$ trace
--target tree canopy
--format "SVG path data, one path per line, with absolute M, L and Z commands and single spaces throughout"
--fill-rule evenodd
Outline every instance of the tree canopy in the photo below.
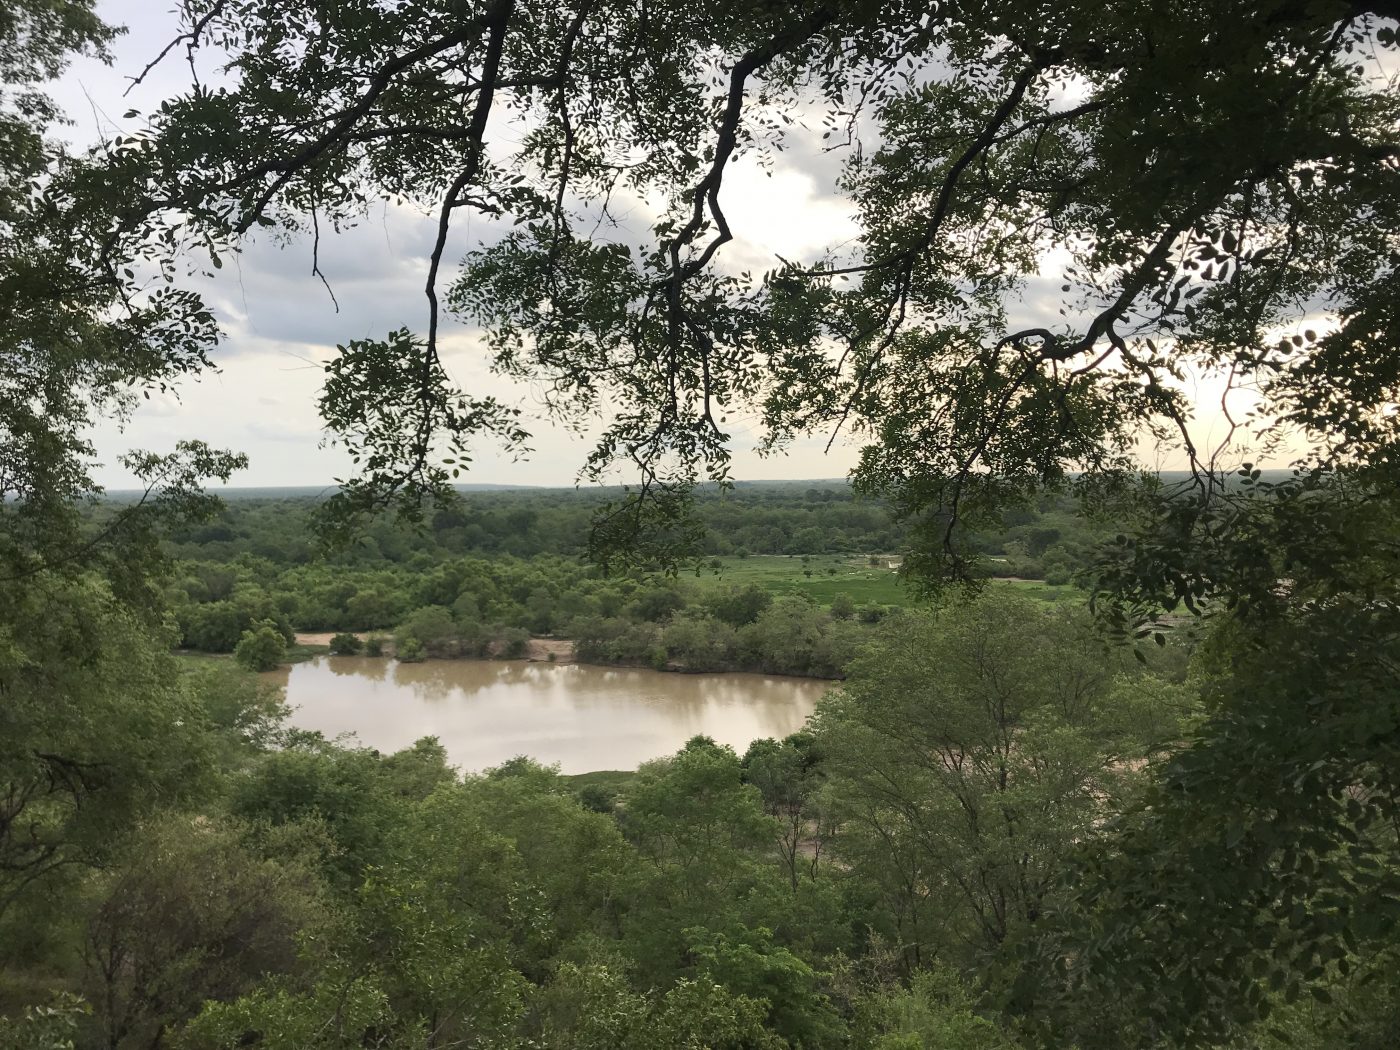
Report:
M 148 206 L 132 223 L 177 210 L 215 257 L 264 225 L 302 231 L 356 221 L 375 200 L 403 200 L 439 216 L 422 313 L 386 339 L 349 341 L 330 368 L 321 410 L 363 467 L 343 495 L 351 508 L 440 487 L 455 475 L 468 436 L 490 431 L 515 448 L 529 425 L 506 405 L 452 388 L 438 358 L 444 311 L 485 327 L 497 369 L 543 382 L 551 409 L 573 419 L 605 416 L 590 473 L 622 461 L 641 476 L 637 501 L 669 521 L 685 509 L 677 494 L 699 474 L 727 476 L 729 415 L 759 412 L 770 443 L 851 427 L 866 444 L 857 478 L 929 524 L 928 549 L 957 564 L 957 525 L 983 508 L 1074 471 L 1103 476 L 1129 469 L 1144 431 L 1174 442 L 1209 496 L 1218 449 L 1198 447 L 1188 425 L 1190 378 L 1210 374 L 1258 393 L 1266 438 L 1301 433 L 1321 465 L 1383 462 L 1393 441 L 1394 337 L 1396 98 L 1390 76 L 1394 4 L 1276 0 L 1231 5 L 1062 3 L 685 5 L 311 2 L 290 7 L 248 0 L 184 2 L 185 44 L 224 49 L 229 77 L 162 104 L 143 133 L 108 150 L 125 179 L 141 174 Z M 856 208 L 862 234 L 845 248 L 753 275 L 727 267 L 726 169 L 737 156 L 783 150 L 801 125 L 826 127 L 828 148 L 846 150 L 840 187 Z M 614 200 L 662 201 L 651 233 L 638 236 L 614 220 Z M 449 236 L 466 212 L 500 220 L 500 236 L 478 247 Z M 1029 322 L 1021 301 L 1032 294 L 1043 309 Z
M 115 39 L 89 0 L 17 0 L 0 13 L 0 937 L 8 960 L 42 957 L 47 986 L 101 988 L 108 1044 L 159 1043 L 174 1025 L 195 1045 L 827 1045 L 863 1031 L 872 1045 L 1041 1043 L 1090 1047 L 1273 1040 L 1254 1025 L 1272 1012 L 1320 1040 L 1334 1024 L 1383 1042 L 1394 993 L 1365 1017 L 1300 1018 L 1301 996 L 1365 998 L 1352 973 L 1384 980 L 1397 926 L 1400 417 L 1400 123 L 1395 0 L 1277 0 L 655 3 L 644 0 L 183 0 L 165 53 L 214 54 L 220 68 L 87 153 L 62 145 L 44 82 Z M 383 338 L 347 338 L 328 368 L 319 411 L 358 467 L 326 504 L 332 536 L 387 507 L 421 521 L 425 497 L 447 501 L 478 437 L 525 450 L 531 421 L 510 403 L 454 385 L 441 358 L 447 317 L 482 328 L 492 368 L 545 390 L 545 413 L 600 428 L 584 476 L 623 466 L 637 484 L 594 519 L 598 558 L 670 567 L 704 543 L 692 484 L 729 479 L 731 419 L 758 417 L 765 447 L 852 431 L 863 445 L 856 486 L 884 497 L 909 538 L 905 573 L 933 583 L 968 577 L 976 527 L 1062 483 L 1126 522 L 1085 573 L 1105 636 L 1017 603 L 961 604 L 893 622 L 807 735 L 737 754 L 703 737 L 643 769 L 612 814 L 574 804 L 554 774 L 523 759 L 460 782 L 431 738 L 391 757 L 277 729 L 277 708 L 257 689 L 178 671 L 161 538 L 215 510 L 201 486 L 245 462 L 194 440 L 127 459 L 145 495 L 92 515 L 90 426 L 209 366 L 218 326 L 190 280 L 260 237 L 307 238 L 318 274 L 322 230 L 353 224 L 386 200 L 436 216 L 421 310 Z M 765 671 L 839 671 L 858 628 L 799 599 L 730 592 L 687 614 L 679 589 L 612 585 L 572 572 L 596 651 L 699 669 L 728 648 Z M 563 617 L 546 578 L 424 558 L 397 576 L 331 582 L 315 600 L 342 626 L 398 624 L 404 657 L 483 649 L 487 590 L 514 646 Z M 856 239 L 756 275 L 730 262 L 733 162 L 822 147 L 838 158 Z M 248 560 L 238 572 L 207 564 L 182 581 L 181 630 L 260 667 L 279 662 L 288 624 Z M 1204 639 L 1181 681 L 1140 683 L 1095 647 L 1128 638 L 1167 644 L 1168 617 L 1197 619 Z M 1181 484 L 1137 477 L 1144 440 L 1172 449 L 1191 470 Z M 1202 443 L 1190 389 L 1219 383 L 1225 441 Z M 1245 438 L 1297 468 L 1281 481 L 1232 456 Z M 66 1039 L 63 1005 L 19 1021 L 23 1039 Z M 971 989 L 925 959 L 986 967 Z M 624 200 L 655 215 L 643 232 L 619 219 Z M 241 914 L 228 895 L 262 887 L 258 911 Z M 490 233 L 475 242 L 453 236 L 474 213 Z M 237 941 L 247 957 L 210 959 Z

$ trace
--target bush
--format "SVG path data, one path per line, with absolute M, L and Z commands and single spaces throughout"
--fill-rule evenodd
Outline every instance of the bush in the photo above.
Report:
M 227 601 L 219 601 L 189 608 L 181 612 L 183 644 L 189 648 L 207 652 L 233 652 L 244 635 L 251 627 L 251 618 L 246 611 Z
M 242 666 L 253 671 L 266 671 L 274 669 L 286 660 L 286 642 L 277 625 L 272 620 L 262 620 L 256 622 L 251 628 L 243 633 L 234 651 L 235 660 Z
M 529 640 L 529 633 L 519 628 L 506 628 L 499 633 L 498 640 L 498 654 L 501 658 L 510 659 L 522 658 L 526 652 Z
M 772 603 L 772 594 L 756 584 L 750 584 L 742 588 L 730 587 L 723 591 L 711 594 L 704 599 L 704 604 L 713 616 L 735 628 L 742 627 L 755 621 Z
M 685 596 L 673 587 L 663 585 L 640 588 L 626 609 L 626 614 L 631 620 L 654 623 L 668 619 L 671 615 L 685 607 L 687 603 Z
M 686 671 L 726 670 L 733 666 L 737 637 L 735 629 L 722 621 L 706 615 L 677 616 L 662 632 L 660 644 L 667 655 L 667 662 L 676 662 Z
M 365 642 L 365 655 L 372 657 L 383 657 L 386 639 L 383 635 L 377 634 L 370 634 Z
M 364 649 L 364 644 L 358 636 L 352 633 L 344 632 L 334 635 L 331 639 L 329 645 L 330 653 L 334 655 L 357 655 Z
M 426 653 L 423 644 L 415 637 L 409 635 L 399 637 L 396 644 L 396 657 L 401 662 L 422 662 L 425 658 Z
M 450 610 L 443 606 L 429 605 L 414 610 L 395 631 L 396 643 L 401 651 L 411 638 L 428 655 L 441 658 L 459 656 L 458 629 Z
M 611 814 L 616 810 L 616 793 L 596 785 L 585 785 L 578 793 L 579 802 L 584 808 L 596 813 Z

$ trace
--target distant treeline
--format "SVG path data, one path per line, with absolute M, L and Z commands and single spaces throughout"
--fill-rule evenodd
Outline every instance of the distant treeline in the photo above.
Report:
M 295 630 L 377 633 L 403 658 L 521 655 L 529 636 L 571 637 L 582 660 L 698 671 L 733 669 L 838 677 L 869 627 L 891 611 L 887 603 L 858 603 L 838 591 L 823 603 L 753 583 L 727 586 L 711 577 L 607 576 L 582 560 L 590 520 L 603 497 L 561 489 L 470 493 L 460 506 L 438 511 L 418 529 L 388 518 L 373 523 L 351 548 L 328 553 L 318 549 L 311 525 L 314 497 L 232 499 L 218 520 L 178 535 L 168 545 L 177 567 L 167 596 L 186 648 L 232 653 L 247 634 L 262 632 L 263 663 L 277 662 L 276 633 L 289 640 Z M 847 486 L 756 486 L 698 497 L 711 570 L 751 555 L 899 555 L 907 535 L 881 502 L 855 499 Z M 990 573 L 1065 583 L 1083 565 L 1098 535 L 1065 496 L 1046 496 L 1038 505 L 1007 512 L 1001 529 L 976 537 Z
M 233 497 L 218 519 L 174 536 L 167 548 L 177 559 L 228 562 L 249 554 L 279 566 L 308 564 L 327 558 L 336 564 L 366 566 L 408 563 L 425 556 L 434 562 L 462 555 L 532 557 L 543 555 L 581 556 L 585 554 L 591 521 L 609 495 L 592 491 L 523 489 L 466 493 L 460 505 L 437 511 L 418 529 L 387 517 L 370 524 L 350 547 L 326 556 L 318 546 L 310 521 L 318 499 L 311 495 Z M 697 496 L 696 511 L 705 528 L 703 554 L 708 557 L 858 553 L 899 554 L 908 543 L 908 531 L 880 500 L 857 498 L 844 483 L 753 483 L 725 493 L 703 490 Z M 987 556 L 990 573 L 1066 582 L 1104 530 L 1087 523 L 1070 495 L 1046 494 L 1035 505 L 1006 511 L 1000 528 L 987 529 L 971 538 L 971 547 Z

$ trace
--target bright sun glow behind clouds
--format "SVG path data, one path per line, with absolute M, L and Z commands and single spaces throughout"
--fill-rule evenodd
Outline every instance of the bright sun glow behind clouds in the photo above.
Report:
M 324 365 L 340 342 L 386 334 L 399 326 L 422 330 L 427 315 L 423 289 L 434 223 L 408 208 L 378 208 L 354 231 L 322 236 L 321 263 L 339 306 L 311 271 L 311 244 L 256 241 L 200 287 L 223 327 L 223 339 L 213 358 L 219 370 L 179 386 L 178 396 L 152 395 L 123 426 L 107 421 L 92 434 L 100 461 L 97 480 L 111 488 L 132 483 L 115 459 L 129 448 L 165 450 L 184 437 L 248 453 L 251 466 L 234 480 L 241 485 L 320 485 L 347 474 L 350 461 L 340 450 L 320 447 L 323 435 L 315 409 Z M 125 97 L 129 82 L 177 32 L 174 15 L 147 0 L 100 0 L 99 14 L 129 31 L 115 43 L 112 67 L 81 59 L 52 91 L 73 121 L 67 137 L 80 145 L 139 126 L 122 116 L 129 108 L 147 111 L 188 86 L 182 52 L 174 53 Z M 725 265 L 760 272 L 780 264 L 777 256 L 802 257 L 855 233 L 849 204 L 821 191 L 812 174 L 778 163 L 770 175 L 746 157 L 730 171 L 724 201 L 740 237 L 725 250 Z M 516 463 L 484 443 L 466 481 L 569 486 L 591 447 L 588 438 L 534 420 L 531 459 Z M 735 475 L 743 478 L 840 477 L 854 465 L 855 450 L 843 444 L 824 455 L 825 440 L 801 441 L 782 458 L 759 458 L 754 441 L 740 426 L 735 434 Z M 492 394 L 530 411 L 542 406 L 542 394 L 489 373 L 477 333 L 447 320 L 443 360 L 455 382 L 477 395 Z M 459 258 L 483 237 L 495 233 L 489 223 L 477 217 L 458 221 L 448 258 Z M 640 204 L 633 233 L 644 233 L 652 218 Z
M 96 477 L 111 488 L 132 480 L 114 461 L 127 448 L 169 449 L 177 439 L 193 437 L 249 454 L 250 468 L 235 479 L 241 485 L 321 485 L 346 475 L 351 466 L 342 451 L 319 447 L 323 436 L 315 409 L 324 365 L 340 342 L 379 336 L 403 325 L 420 332 L 426 322 L 425 277 L 435 221 L 407 207 L 382 206 L 350 232 L 322 235 L 320 263 L 337 301 L 311 272 L 312 254 L 308 240 L 285 246 L 257 240 L 200 287 L 220 320 L 225 336 L 214 358 L 220 370 L 180 387 L 178 398 L 153 396 L 122 429 L 108 422 L 93 435 L 103 466 Z M 722 203 L 737 239 L 724 248 L 719 261 L 727 270 L 761 273 L 787 260 L 812 259 L 828 248 L 839 249 L 857 236 L 854 207 L 833 192 L 842 157 L 822 150 L 816 132 L 795 139 L 789 152 L 771 152 L 763 165 L 753 153 L 742 155 L 727 171 Z M 98 11 L 110 22 L 128 25 L 130 33 L 117 41 L 113 68 L 89 61 L 77 62 L 54 92 L 74 121 L 69 137 L 82 144 L 138 125 L 121 117 L 129 107 L 149 112 L 165 97 L 186 89 L 188 69 L 175 52 L 125 99 L 128 78 L 143 68 L 177 32 L 173 15 L 146 0 L 103 0 Z M 533 456 L 515 463 L 488 444 L 478 448 L 468 482 L 571 485 L 591 446 L 589 439 L 534 419 Z M 736 478 L 840 478 L 855 465 L 856 449 L 841 439 L 826 453 L 826 434 L 793 444 L 779 459 L 756 455 L 757 434 L 732 413 Z M 543 394 L 489 373 L 479 333 L 446 319 L 443 360 L 455 382 L 476 395 L 494 395 L 537 416 Z M 1053 322 L 1059 278 L 1053 252 L 1039 276 L 1029 280 L 1016 317 L 1030 324 Z M 459 259 L 479 241 L 493 239 L 499 228 L 477 216 L 458 220 L 447 258 Z M 654 210 L 637 200 L 621 234 L 630 239 L 646 235 Z M 1218 427 L 1218 393 L 1202 397 L 1201 424 L 1213 433 Z M 497 127 L 498 148 L 508 148 L 514 129 Z

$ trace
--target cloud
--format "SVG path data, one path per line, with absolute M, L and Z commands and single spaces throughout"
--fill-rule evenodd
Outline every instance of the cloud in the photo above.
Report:
M 854 206 L 848 200 L 822 194 L 815 174 L 785 166 L 765 173 L 754 158 L 742 158 L 731 165 L 725 179 L 722 206 L 736 237 L 736 244 L 725 247 L 726 263 L 733 268 L 736 256 L 746 257 L 746 264 L 761 272 L 779 265 L 779 256 L 790 261 L 810 261 L 827 249 L 850 241 L 858 235 Z
M 197 280 L 226 332 L 215 358 L 222 370 L 181 387 L 179 399 L 152 396 L 123 430 L 109 423 L 95 430 L 94 441 L 109 465 L 125 447 L 167 448 L 184 436 L 248 452 L 252 463 L 239 482 L 252 485 L 322 484 L 351 470 L 347 457 L 338 449 L 320 447 L 322 431 L 314 409 L 325 363 L 348 340 L 381 337 L 397 326 L 423 332 L 429 307 L 423 291 L 436 221 L 407 206 L 383 205 L 343 232 L 322 227 L 318 256 L 330 293 L 313 272 L 313 240 L 303 234 L 283 243 L 266 236 L 251 241 L 210 278 Z M 836 185 L 851 150 L 828 149 L 819 108 L 798 106 L 783 151 L 747 145 L 726 171 L 721 201 L 736 237 L 717 258 L 724 270 L 760 273 L 778 265 L 778 260 L 811 261 L 826 250 L 849 245 L 857 233 L 855 208 Z M 81 60 L 54 92 L 76 120 L 67 134 L 76 143 L 140 126 L 121 115 L 128 107 L 148 111 L 189 84 L 182 48 L 175 50 L 128 99 L 121 98 L 128 81 L 178 32 L 174 16 L 145 0 L 106 0 L 98 6 L 104 18 L 129 25 L 132 32 L 116 42 L 114 67 Z M 828 477 L 844 475 L 857 461 L 857 441 L 842 436 L 827 453 L 827 434 L 794 441 L 780 455 L 759 456 L 757 422 L 731 415 L 737 478 Z M 569 485 L 591 447 L 591 439 L 535 419 L 534 457 L 518 464 L 489 446 L 479 448 L 469 481 Z M 455 382 L 477 395 L 490 394 L 539 414 L 542 392 L 493 374 L 479 331 L 444 316 L 444 360 Z M 1060 322 L 1060 279 L 1053 256 L 1010 306 L 1013 325 L 1026 327 Z M 440 286 L 448 287 L 458 261 L 473 246 L 496 241 L 507 228 L 477 216 L 463 217 L 454 227 Z M 656 204 L 620 194 L 613 201 L 621 218 L 618 239 L 644 240 L 656 215 Z M 505 117 L 492 127 L 492 144 L 504 147 L 518 130 Z M 202 51 L 198 57 L 204 81 L 217 80 L 216 56 Z M 879 143 L 869 119 L 858 129 L 867 156 Z M 123 482 L 122 471 L 108 465 L 98 475 L 111 486 Z

